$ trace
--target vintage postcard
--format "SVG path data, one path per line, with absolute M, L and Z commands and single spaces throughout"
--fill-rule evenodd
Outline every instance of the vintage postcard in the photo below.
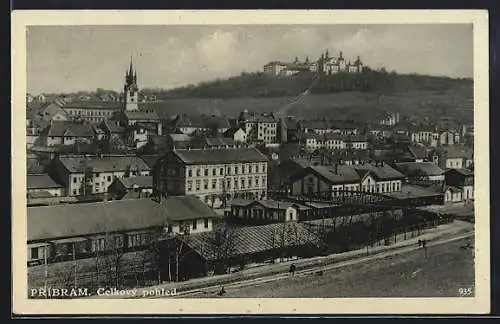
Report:
M 13 311 L 17 314 L 167 314 L 483 314 L 490 310 L 489 187 L 488 15 L 486 11 L 361 11 L 17 11 L 12 14 L 13 154 Z

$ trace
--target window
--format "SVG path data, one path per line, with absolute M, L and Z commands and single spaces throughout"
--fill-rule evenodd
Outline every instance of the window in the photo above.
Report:
M 187 191 L 192 191 L 192 188 L 193 184 L 192 180 L 188 180 L 187 183 Z
M 217 180 L 213 179 L 212 182 L 212 189 L 216 189 Z
M 199 169 L 196 170 L 196 175 L 199 176 L 201 175 L 201 170 Z
M 234 173 L 237 174 L 239 173 L 239 169 L 236 165 L 236 167 L 234 167 Z
M 204 226 L 205 228 L 209 228 L 209 220 L 210 219 L 206 218 L 204 220 Z
M 39 259 L 39 248 L 37 247 L 35 248 L 31 248 L 31 259 L 35 260 L 38 259 Z
M 103 238 L 100 238 L 92 240 L 91 249 L 92 252 L 97 252 L 104 251 L 105 247 L 105 239 Z
M 196 180 L 196 191 L 199 191 L 200 190 L 201 182 L 200 180 Z
M 259 178 L 257 177 L 255 177 L 255 184 L 258 188 L 259 184 Z
M 204 180 L 204 188 L 205 190 L 208 189 L 209 184 L 208 180 Z
M 215 167 L 212 171 L 212 175 L 215 176 L 216 176 L 216 171 Z
M 392 191 L 395 191 L 395 183 L 392 183 Z
M 249 168 L 249 173 L 252 173 L 253 171 L 253 165 L 250 165 Z
M 107 176 L 107 181 L 110 182 L 111 180 L 111 176 Z
M 188 177 L 192 177 L 192 171 L 190 168 L 188 171 Z
M 197 226 L 197 220 L 196 219 L 192 221 L 192 229 L 195 230 L 196 230 Z
M 73 177 L 73 183 L 76 183 L 77 182 L 77 178 L 75 177 Z
M 249 188 L 251 188 L 253 184 L 252 182 L 252 178 L 250 176 L 248 179 L 248 184 Z
M 266 166 L 264 163 L 262 166 L 262 172 L 266 172 Z
M 73 191 L 73 195 L 76 195 L 77 194 L 77 190 L 75 188 Z
M 220 175 L 223 175 L 224 171 L 224 169 L 222 168 L 220 168 Z
M 204 175 L 207 176 L 208 176 L 209 172 L 208 169 L 205 169 L 204 171 Z
M 241 188 L 244 189 L 245 189 L 246 185 L 245 180 L 243 177 L 241 180 Z

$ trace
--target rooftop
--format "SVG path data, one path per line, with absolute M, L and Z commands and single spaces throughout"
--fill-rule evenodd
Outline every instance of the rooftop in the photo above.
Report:
M 77 204 L 68 204 L 38 207 L 27 207 L 27 215 L 28 241 L 91 235 L 110 232 L 120 232 L 137 230 L 160 226 L 165 226 L 175 221 L 181 221 L 202 218 L 215 218 L 219 216 L 197 198 L 193 196 L 183 196 L 179 197 L 167 197 L 164 204 L 148 198 L 133 200 L 116 200 L 104 202 Z
M 426 176 L 436 176 L 443 175 L 444 171 L 432 162 L 404 162 L 400 163 L 395 163 L 396 168 L 406 175 L 409 176 L 425 175 Z
M 268 158 L 263 154 L 254 148 L 225 148 L 221 149 L 201 149 L 177 150 L 173 152 L 184 164 L 214 164 L 237 163 L 248 162 L 246 163 L 257 162 L 267 162 Z
M 149 171 L 150 169 L 146 162 L 139 157 L 135 156 L 101 156 L 103 157 L 95 156 L 90 157 L 80 156 L 60 156 L 59 160 L 67 170 L 73 173 L 80 173 L 84 172 L 85 166 L 92 168 L 94 172 L 106 172 L 125 171 L 128 169 L 132 170 Z
M 116 182 L 117 181 L 121 182 L 124 186 L 124 187 L 128 189 L 139 188 L 152 188 L 153 186 L 152 176 L 133 176 L 135 177 L 130 177 L 116 178 Z
M 62 188 L 62 186 L 56 183 L 48 174 L 44 173 L 42 174 L 28 174 L 27 177 L 27 188 L 28 190 L 33 189 L 41 189 L 58 188 Z

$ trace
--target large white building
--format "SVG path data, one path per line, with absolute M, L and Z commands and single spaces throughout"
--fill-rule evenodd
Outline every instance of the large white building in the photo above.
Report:
M 267 157 L 254 148 L 229 148 L 227 149 L 191 149 L 171 151 L 158 160 L 153 171 L 153 186 L 155 190 L 172 195 L 195 195 L 212 207 L 220 207 L 235 197 L 255 199 L 259 199 L 267 196 L 267 173 L 268 161 Z

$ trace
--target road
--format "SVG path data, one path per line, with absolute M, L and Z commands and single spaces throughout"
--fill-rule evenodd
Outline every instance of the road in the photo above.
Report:
M 460 288 L 470 289 L 474 292 L 474 263 L 473 248 L 462 248 L 468 242 L 472 242 L 472 237 L 448 243 L 436 245 L 430 245 L 427 249 L 427 259 L 423 249 L 344 266 L 340 268 L 324 270 L 322 276 L 310 271 L 297 274 L 293 277 L 287 276 L 283 279 L 270 280 L 266 282 L 240 286 L 236 285 L 225 287 L 226 293 L 223 297 L 228 298 L 267 298 L 271 297 L 286 298 L 324 298 L 347 297 L 458 297 Z M 212 298 L 217 297 L 215 289 L 192 294 L 182 297 L 193 298 Z

